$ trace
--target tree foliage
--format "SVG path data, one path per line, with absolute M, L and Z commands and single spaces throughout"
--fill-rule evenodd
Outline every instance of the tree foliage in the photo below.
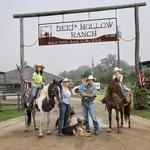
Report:
M 102 86 L 104 83 L 104 85 L 108 84 L 108 82 L 112 79 L 113 71 L 114 67 L 117 66 L 117 60 L 116 55 L 109 54 L 106 58 L 101 59 L 99 64 L 97 64 L 94 68 L 94 77 L 98 78 L 97 79 L 97 82 L 100 82 Z M 87 66 L 83 65 L 85 66 L 80 66 L 78 69 L 70 71 L 65 71 L 61 73 L 60 74 L 60 75 L 65 77 L 70 78 L 74 81 L 75 84 L 78 84 L 79 80 L 82 78 L 88 77 L 91 73 L 91 67 Z M 122 60 L 120 60 L 120 68 L 122 68 L 122 73 L 124 77 L 123 80 L 124 83 L 130 86 L 133 85 L 135 85 L 135 71 L 134 66 L 130 66 L 126 61 Z M 146 77 L 150 78 L 150 69 L 146 71 L 145 74 Z

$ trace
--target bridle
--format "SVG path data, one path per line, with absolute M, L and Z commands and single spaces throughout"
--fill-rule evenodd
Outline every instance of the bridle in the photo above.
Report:
M 60 89 L 59 93 L 60 91 L 60 96 L 58 96 L 57 91 L 56 93 L 56 87 L 59 87 L 60 86 L 55 85 L 57 86 L 51 89 L 50 92 L 51 90 L 51 95 L 52 97 L 56 97 L 58 101 L 59 100 L 62 98 L 61 89 Z

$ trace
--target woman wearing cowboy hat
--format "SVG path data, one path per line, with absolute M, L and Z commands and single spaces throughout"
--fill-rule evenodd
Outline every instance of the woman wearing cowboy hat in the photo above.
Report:
M 117 67 L 116 68 L 115 66 L 114 71 L 113 79 L 117 79 L 116 78 L 120 81 L 120 86 L 121 86 L 124 98 L 124 102 L 127 102 L 126 97 L 128 93 L 130 90 L 126 85 L 122 85 L 123 81 L 123 76 L 120 72 L 123 70 Z
M 43 69 L 45 68 L 44 65 L 40 64 L 36 64 L 35 66 L 34 64 L 35 70 L 35 71 L 32 76 L 32 89 L 30 101 L 28 105 L 29 105 L 29 108 L 32 108 L 33 102 L 33 101 L 36 97 L 39 89 L 41 89 L 43 85 L 44 80 Z
M 67 126 L 67 123 L 69 111 L 71 98 L 72 93 L 70 88 L 69 87 L 71 82 L 72 81 L 67 78 L 64 78 L 63 82 L 62 83 L 62 97 L 61 101 L 59 105 L 59 114 L 58 129 L 58 133 L 61 137 L 63 135 L 62 133 L 62 129 Z
M 117 79 L 116 78 L 120 81 L 121 84 L 123 80 L 123 75 L 119 72 L 123 70 L 117 67 L 115 67 L 114 70 L 113 79 Z

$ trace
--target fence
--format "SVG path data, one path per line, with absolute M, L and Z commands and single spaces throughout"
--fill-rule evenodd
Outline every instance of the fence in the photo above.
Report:
M 6 93 L 6 95 L 5 100 L 2 96 L 0 99 L 0 111 L 7 111 L 16 110 L 21 111 L 22 109 L 21 100 L 21 96 L 20 92 L 16 92 L 18 93 L 12 93 L 10 94 Z

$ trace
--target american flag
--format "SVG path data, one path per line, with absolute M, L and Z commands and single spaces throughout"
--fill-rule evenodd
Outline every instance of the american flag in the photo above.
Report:
M 144 74 L 144 70 L 143 70 L 141 62 L 139 62 L 139 66 L 138 70 L 139 68 L 138 72 L 139 70 L 138 75 L 138 80 L 140 85 L 143 86 L 145 85 L 145 79 Z
M 21 71 L 18 65 L 16 65 L 19 72 L 19 74 L 21 81 L 24 91 L 24 93 L 29 95 L 31 92 L 31 82 L 27 80 L 26 80 L 24 75 Z

